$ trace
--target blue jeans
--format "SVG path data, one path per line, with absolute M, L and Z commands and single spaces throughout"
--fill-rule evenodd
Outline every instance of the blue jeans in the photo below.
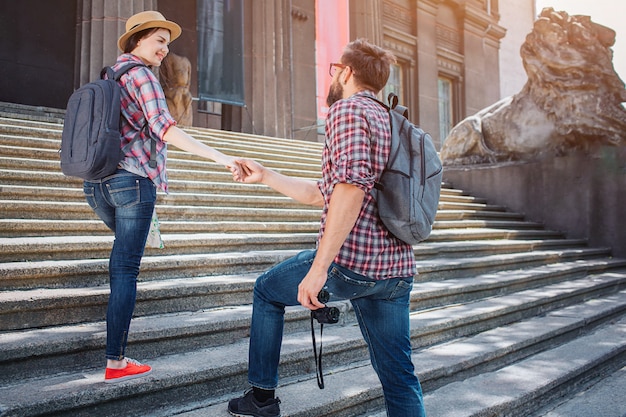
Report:
M 87 202 L 95 212 L 115 234 L 115 238 L 109 261 L 110 293 L 106 317 L 107 327 L 106 358 L 116 360 L 124 359 L 129 328 L 135 305 L 137 278 L 150 226 L 156 199 L 156 188 L 150 179 L 119 169 L 115 173 L 100 180 L 84 181 L 84 192 Z
M 330 301 L 349 299 L 353 306 L 363 336 L 368 346 L 371 362 L 382 384 L 388 417 L 425 417 L 421 387 L 411 360 L 411 350 L 409 312 L 409 300 L 413 277 L 397 278 L 375 281 L 332 263 L 325 287 L 331 295 Z M 304 251 L 272 268 L 257 279 L 254 289 L 252 318 L 250 336 L 248 379 L 251 386 L 271 390 L 278 386 L 278 369 L 283 332 L 285 306 L 298 305 L 297 296 L 298 286 L 309 270 L 315 256 L 315 251 Z

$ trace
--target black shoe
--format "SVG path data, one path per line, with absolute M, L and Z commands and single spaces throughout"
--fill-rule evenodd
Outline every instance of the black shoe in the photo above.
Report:
M 281 401 L 277 398 L 272 398 L 262 403 L 257 401 L 253 394 L 253 390 L 249 389 L 244 394 L 244 396 L 229 401 L 228 408 L 229 413 L 237 417 L 281 417 L 279 405 Z

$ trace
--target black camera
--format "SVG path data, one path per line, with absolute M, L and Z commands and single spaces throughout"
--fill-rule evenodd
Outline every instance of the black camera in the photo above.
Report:
M 312 310 L 311 313 L 312 318 L 316 319 L 320 324 L 333 324 L 338 323 L 340 314 L 340 310 L 336 307 L 330 307 L 326 306 L 316 310 Z M 322 289 L 318 295 L 318 300 L 322 303 L 326 304 L 329 300 L 330 296 L 327 290 Z

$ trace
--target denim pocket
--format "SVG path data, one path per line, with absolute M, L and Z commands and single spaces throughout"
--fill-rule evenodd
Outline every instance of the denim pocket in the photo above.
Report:
M 113 206 L 122 208 L 127 207 L 131 207 L 140 203 L 141 199 L 139 180 L 128 176 L 124 176 L 122 181 L 111 181 L 106 184 L 107 191 Z
M 92 186 L 84 185 L 83 189 L 86 200 L 90 207 L 95 210 L 98 206 L 97 202 L 95 198 L 95 188 Z
M 403 279 L 398 279 L 397 283 L 391 291 L 387 299 L 390 300 L 394 300 L 406 296 L 411 292 L 413 285 L 412 279 L 409 283 Z
M 376 285 L 376 281 L 362 280 L 350 277 L 341 271 L 336 267 L 332 267 L 329 272 L 328 277 L 329 280 L 328 285 L 332 294 L 334 294 L 341 299 L 347 299 L 356 298 L 362 296 Z

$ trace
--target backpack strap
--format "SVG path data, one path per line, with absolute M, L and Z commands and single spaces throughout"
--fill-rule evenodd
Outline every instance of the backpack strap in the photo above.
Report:
M 408 108 L 404 106 L 398 104 L 399 100 L 397 95 L 395 93 L 391 92 L 389 94 L 387 99 L 389 104 L 389 108 L 394 110 L 402 115 L 407 119 L 409 118 Z
M 389 111 L 392 109 L 388 106 L 383 102 L 375 97 L 372 97 L 368 95 L 367 95 L 363 97 L 365 97 L 373 101 L 374 101 L 383 107 L 388 111 Z
M 397 95 L 393 92 L 388 95 L 387 99 L 389 104 L 388 106 L 380 100 L 375 97 L 367 96 L 366 97 L 376 102 L 386 109 L 389 113 L 390 120 L 389 120 L 392 133 L 392 137 L 394 129 L 398 129 L 400 127 L 394 126 L 393 119 L 391 112 L 393 112 L 402 116 L 408 121 L 408 108 L 404 106 L 398 104 L 399 100 Z M 390 146 L 390 156 L 395 155 L 398 151 L 398 146 L 400 145 L 391 141 Z M 376 190 L 383 191 L 385 187 L 379 180 L 374 183 L 374 189 Z M 409 142 L 409 146 L 412 144 Z
M 368 96 L 364 96 L 371 100 L 377 103 L 384 108 L 388 112 L 390 112 L 392 108 L 388 106 L 383 102 L 375 97 Z M 379 181 L 375 181 L 374 185 L 374 189 L 377 190 L 382 190 L 385 188 L 384 187 Z M 390 123 L 391 128 L 393 128 L 391 125 L 392 123 L 392 119 L 390 114 Z M 390 94 L 389 98 L 390 96 L 396 94 L 390 93 Z M 397 96 L 396 98 L 396 105 L 397 103 Z M 374 192 L 373 189 L 372 192 Z
M 132 62 L 123 66 L 116 72 L 109 66 L 103 68 L 100 75 L 103 80 L 106 73 L 107 79 L 112 79 L 116 81 L 119 81 L 121 77 L 133 68 L 141 66 L 145 67 L 145 64 L 136 62 Z M 156 139 L 153 138 L 146 120 L 146 122 L 142 128 L 129 143 L 126 147 L 130 147 L 136 140 L 140 138 L 140 132 L 146 130 L 148 136 L 151 142 L 149 166 L 152 168 L 156 168 L 157 164 L 156 159 Z
M 104 75 L 106 75 L 108 79 L 113 79 L 118 82 L 122 75 L 123 75 L 133 68 L 140 66 L 146 66 L 145 64 L 136 62 L 131 63 L 127 64 L 122 67 L 116 72 L 109 65 L 103 68 L 100 73 L 100 78 L 104 80 Z

